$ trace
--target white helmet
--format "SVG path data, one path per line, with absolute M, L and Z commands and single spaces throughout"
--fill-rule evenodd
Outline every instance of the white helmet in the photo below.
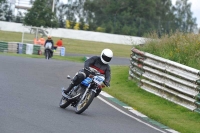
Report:
M 104 49 L 101 53 L 101 57 L 100 57 L 102 62 L 105 64 L 108 64 L 111 60 L 113 56 L 113 52 L 109 49 Z

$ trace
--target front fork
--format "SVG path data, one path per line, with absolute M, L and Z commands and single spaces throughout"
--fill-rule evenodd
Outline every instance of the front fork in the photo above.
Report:
M 81 98 L 81 101 L 83 101 L 85 97 L 88 92 L 91 85 L 90 83 L 89 85 L 86 89 L 84 93 Z M 95 93 L 96 93 L 96 90 L 94 89 L 91 90 Z
M 87 93 L 88 92 L 91 85 L 90 83 L 89 85 L 86 89 L 84 93 L 81 98 L 81 100 L 82 102 L 85 97 Z

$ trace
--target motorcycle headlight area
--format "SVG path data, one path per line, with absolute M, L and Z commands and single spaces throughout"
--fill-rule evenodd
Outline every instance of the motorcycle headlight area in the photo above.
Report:
M 102 76 L 94 76 L 94 82 L 98 84 L 98 85 L 102 85 L 104 80 L 106 79 Z

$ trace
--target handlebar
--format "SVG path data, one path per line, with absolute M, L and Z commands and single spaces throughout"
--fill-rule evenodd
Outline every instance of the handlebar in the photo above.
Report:
M 105 76 L 106 75 L 102 74 L 97 70 L 95 68 L 89 67 L 89 69 L 85 68 L 83 69 L 89 72 L 93 75 Z M 102 82 L 104 83 L 106 87 L 110 87 L 110 84 L 108 82 L 104 81 Z
M 88 68 L 90 69 L 85 68 L 83 69 L 89 72 L 94 75 L 97 75 L 98 74 L 99 76 L 100 72 L 94 68 L 90 67 Z

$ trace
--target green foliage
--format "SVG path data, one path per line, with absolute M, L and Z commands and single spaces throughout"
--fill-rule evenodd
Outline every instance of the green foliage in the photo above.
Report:
M 47 0 L 42 0 L 44 1 L 39 0 L 35 0 L 35 1 L 32 8 L 29 10 L 24 19 L 24 23 L 25 25 L 29 25 L 39 27 L 43 26 L 44 27 L 51 27 L 55 28 L 58 27 L 58 23 L 57 19 L 55 15 L 56 14 L 52 12 L 51 4 L 50 4 L 51 2 Z
M 96 31 L 101 32 L 105 32 L 105 29 L 100 27 L 97 27 Z
M 139 36 L 143 36 L 149 32 L 156 31 L 159 36 L 161 36 L 166 33 L 168 34 L 172 31 L 174 32 L 178 30 L 185 32 L 192 32 L 196 27 L 196 19 L 192 17 L 192 14 L 190 10 L 191 6 L 188 4 L 188 0 L 179 0 L 175 7 L 172 5 L 171 0 L 145 0 L 141 1 L 135 0 L 122 0 L 124 1 L 116 0 L 82 0 L 84 1 L 76 0 L 72 0 L 68 6 L 68 16 L 73 18 L 77 15 L 80 19 L 81 23 L 85 23 L 89 25 L 89 30 L 93 31 L 97 29 L 97 27 L 101 27 L 105 29 L 104 31 L 107 33 L 121 34 Z
M 16 21 L 18 23 L 24 22 L 23 21 L 23 17 L 22 12 L 18 11 L 16 18 L 15 22 Z
M 176 15 L 176 20 L 179 24 L 179 30 L 183 32 L 192 32 L 195 27 L 197 26 L 196 23 L 196 18 L 194 18 L 192 17 L 192 13 L 190 9 L 191 7 L 191 3 L 188 3 L 188 0 L 177 0 L 176 3 L 175 13 Z
M 59 26 L 60 28 L 64 28 L 65 26 L 65 17 L 64 19 L 65 15 L 65 5 L 61 3 L 59 3 L 59 0 L 56 2 L 57 7 L 56 5 L 56 13 L 58 20 Z
M 13 13 L 10 7 L 10 5 L 7 0 L 0 0 L 0 20 L 9 21 L 11 21 L 13 18 Z
M 67 20 L 66 23 L 66 28 L 78 30 L 87 30 L 89 26 L 83 22 L 78 23 L 80 22 L 74 22 Z
M 160 38 L 154 33 L 149 34 L 148 38 L 153 38 L 153 40 L 149 40 L 145 45 L 141 46 L 137 46 L 135 47 L 143 51 L 159 56 L 185 65 L 198 69 L 200 69 L 200 51 L 199 53 L 200 47 L 200 34 L 187 33 L 177 32 L 175 34 L 167 35 L 163 36 Z

